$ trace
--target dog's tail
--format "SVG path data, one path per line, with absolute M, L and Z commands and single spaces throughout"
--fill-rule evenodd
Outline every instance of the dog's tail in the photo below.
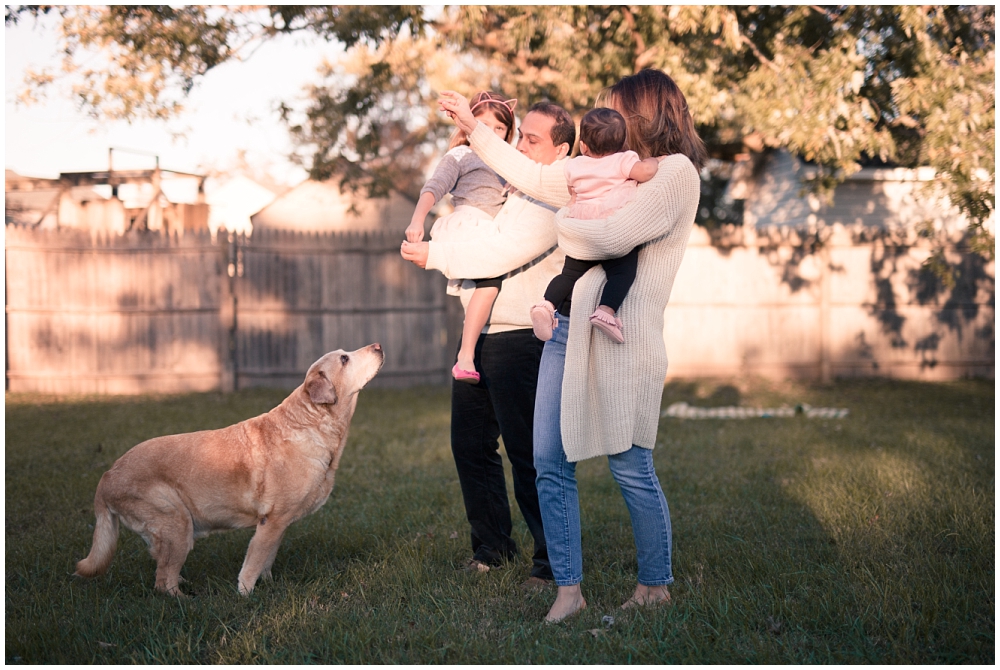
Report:
M 96 520 L 92 547 L 88 556 L 77 563 L 74 575 L 89 578 L 104 574 L 108 569 L 114 557 L 119 533 L 119 520 L 118 515 L 108 508 L 104 501 L 100 483 L 95 498 L 95 506 Z

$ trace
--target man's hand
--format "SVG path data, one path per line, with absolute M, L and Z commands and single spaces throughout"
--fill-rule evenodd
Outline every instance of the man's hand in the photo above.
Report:
M 472 112 L 466 98 L 453 91 L 443 91 L 439 97 L 439 105 L 441 110 L 446 112 L 453 120 L 460 129 L 468 134 L 472 133 L 475 129 L 478 122 Z
M 412 262 L 420 268 L 425 269 L 428 257 L 429 249 L 429 243 L 425 242 L 410 242 L 404 241 L 401 246 L 401 255 L 403 259 Z

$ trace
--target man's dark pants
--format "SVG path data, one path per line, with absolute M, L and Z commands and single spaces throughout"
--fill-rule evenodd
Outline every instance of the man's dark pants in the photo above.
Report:
M 454 381 L 452 388 L 451 443 L 471 531 L 473 558 L 489 565 L 496 565 L 517 556 L 517 547 L 511 535 L 512 522 L 498 439 L 502 435 L 506 452 L 512 468 L 515 499 L 534 541 L 532 576 L 553 579 L 547 555 L 535 479 L 532 435 L 536 384 L 543 343 L 535 338 L 531 330 L 516 330 L 480 336 L 475 351 L 476 368 L 481 373 L 481 381 L 475 385 Z

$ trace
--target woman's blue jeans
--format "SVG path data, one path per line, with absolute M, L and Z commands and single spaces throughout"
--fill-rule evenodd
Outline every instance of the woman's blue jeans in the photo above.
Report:
M 543 350 L 537 386 L 533 434 L 536 481 L 549 559 L 557 586 L 571 586 L 581 582 L 583 576 L 579 502 L 574 463 L 567 461 L 563 446 L 560 427 L 561 394 L 569 323 L 568 318 L 556 313 L 558 324 Z M 671 561 L 672 551 L 671 529 L 668 506 L 653 466 L 652 451 L 632 445 L 628 451 L 608 457 L 610 469 L 622 493 L 630 514 L 638 562 L 638 583 L 649 586 L 666 585 L 673 582 Z

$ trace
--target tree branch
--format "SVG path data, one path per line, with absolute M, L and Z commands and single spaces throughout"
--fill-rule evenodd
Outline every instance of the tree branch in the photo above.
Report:
M 750 48 L 759 61 L 768 66 L 772 70 L 777 73 L 780 73 L 781 69 L 770 60 L 766 58 L 749 37 L 740 33 L 741 42 L 750 47 Z
M 645 43 L 641 34 L 637 29 L 634 16 L 628 6 L 622 6 L 621 9 L 626 22 L 634 42 L 633 55 L 634 55 L 633 68 L 636 72 L 641 66 L 640 62 L 646 51 Z

